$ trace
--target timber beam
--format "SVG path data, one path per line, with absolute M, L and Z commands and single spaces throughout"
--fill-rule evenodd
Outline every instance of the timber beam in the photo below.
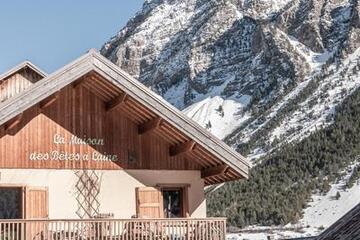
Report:
M 14 128 L 21 122 L 23 114 L 22 113 L 20 114 L 11 120 L 7 123 L 6 122 L 4 130 L 7 131 L 12 130 Z
M 225 165 L 220 165 L 218 166 L 209 168 L 201 170 L 201 178 L 205 178 L 217 176 L 221 175 L 225 173 L 226 173 L 229 168 L 229 166 Z
M 170 156 L 173 157 L 182 154 L 190 152 L 193 150 L 196 144 L 194 140 L 193 142 L 192 140 L 170 147 Z
M 140 135 L 144 134 L 148 132 L 154 131 L 155 129 L 159 128 L 163 120 L 164 119 L 157 117 L 159 118 L 155 118 L 141 125 L 139 125 L 138 130 L 138 131 Z
M 106 111 L 111 111 L 124 104 L 125 104 L 125 102 L 128 96 L 126 93 L 123 93 L 119 95 L 119 96 L 112 100 L 106 103 Z
M 6 132 L 5 127 L 5 125 L 1 125 L 0 128 L 0 139 L 2 137 L 1 132 Z
M 86 79 L 86 77 L 83 77 L 73 83 L 72 86 L 74 89 L 78 88 L 80 85 L 81 87 L 81 85 Z
M 39 105 L 40 109 L 44 109 L 48 107 L 52 104 L 57 100 L 59 96 L 59 92 L 57 92 L 48 98 L 42 101 L 41 101 Z

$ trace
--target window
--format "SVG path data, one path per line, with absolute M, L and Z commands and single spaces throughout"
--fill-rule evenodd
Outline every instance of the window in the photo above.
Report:
M 182 188 L 174 189 L 176 188 L 172 189 L 164 189 L 162 190 L 163 200 L 163 207 L 164 217 L 167 218 L 179 218 L 184 217 L 183 212 L 184 214 L 183 207 L 183 190 Z
M 40 218 L 40 219 L 48 217 L 48 189 L 45 187 L 38 187 L 16 186 L 8 186 L 0 185 L 0 219 L 20 219 L 24 218 L 29 219 Z
M 141 187 L 136 189 L 137 213 L 137 218 L 180 218 L 189 216 L 188 205 L 188 185 L 159 185 L 156 187 Z
M 19 219 L 22 217 L 21 206 L 22 199 L 21 188 L 9 187 L 1 187 L 0 190 L 0 219 Z

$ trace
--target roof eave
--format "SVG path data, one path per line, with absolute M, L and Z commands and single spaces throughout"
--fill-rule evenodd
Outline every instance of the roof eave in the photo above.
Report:
M 0 125 L 2 125 L 22 112 L 55 93 L 87 73 L 91 71 L 95 71 L 105 77 L 121 89 L 128 92 L 142 103 L 164 119 L 172 123 L 178 128 L 182 129 L 183 132 L 200 144 L 222 161 L 238 172 L 244 178 L 248 178 L 249 164 L 246 159 L 223 142 L 207 131 L 167 102 L 160 96 L 152 92 L 145 86 L 94 50 L 90 50 L 88 53 L 41 80 L 25 91 L 0 105 Z M 168 111 L 170 116 L 164 115 L 164 110 Z M 134 93 L 133 89 L 138 89 L 137 94 Z M 127 80 L 128 81 L 121 81 L 120 77 Z M 38 95 L 32 93 L 38 90 Z M 186 123 L 184 128 L 180 123 Z M 156 105 L 159 107 L 153 107 L 152 104 Z M 177 123 L 173 122 L 176 117 Z M 52 80 L 57 79 L 57 81 Z
M 4 73 L 0 75 L 0 81 L 1 81 L 7 78 L 21 70 L 27 67 L 31 69 L 31 70 L 35 72 L 39 75 L 44 78 L 47 76 L 47 73 L 29 61 L 25 61 L 15 66 L 9 70 Z
M 155 97 L 158 101 L 158 103 L 161 103 L 166 109 L 171 111 L 175 116 L 180 118 L 187 123 L 197 131 L 204 135 L 207 139 L 211 140 L 214 144 L 218 145 L 222 150 L 229 154 L 228 157 L 231 159 L 226 159 L 225 162 L 234 169 L 238 171 L 243 177 L 247 179 L 248 177 L 250 165 L 247 160 L 243 156 L 227 145 L 222 141 L 199 125 L 193 120 L 188 117 L 173 106 L 167 102 L 160 96 L 153 92 L 149 92 L 149 89 L 137 80 L 114 64 L 96 52 L 92 52 L 93 56 L 96 61 L 94 61 L 94 66 L 96 66 L 97 70 L 109 75 L 110 78 L 116 79 L 116 76 L 112 75 L 109 71 L 103 72 L 104 69 L 98 64 L 104 64 L 112 70 L 124 78 L 136 87 L 140 88 L 140 92 L 147 93 L 150 98 Z M 174 120 L 167 117 L 159 108 L 155 108 L 152 110 L 165 119 L 170 121 Z M 194 138 L 199 141 L 192 133 L 191 131 L 186 131 L 190 138 Z M 217 151 L 213 151 L 218 158 L 223 159 L 223 156 L 218 155 Z M 143 104 L 149 107 L 149 101 L 142 101 Z M 240 166 L 233 161 L 239 161 L 244 167 L 238 167 Z M 141 96 L 135 96 L 139 99 L 143 99 Z M 117 81 L 113 83 L 121 83 L 121 81 Z

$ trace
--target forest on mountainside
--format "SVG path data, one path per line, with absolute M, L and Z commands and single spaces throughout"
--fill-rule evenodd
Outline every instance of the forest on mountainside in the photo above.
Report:
M 360 153 L 360 89 L 349 96 L 335 109 L 336 113 L 333 124 L 326 128 L 317 130 L 299 143 L 294 144 L 290 143 L 283 145 L 271 154 L 266 156 L 261 162 L 250 170 L 249 180 L 243 180 L 227 183 L 222 187 L 208 195 L 208 215 L 213 216 L 228 216 L 229 226 L 240 227 L 259 224 L 264 225 L 282 225 L 299 220 L 302 216 L 302 212 L 312 194 L 316 191 L 325 194 L 330 188 L 330 183 L 340 177 L 341 170 L 347 167 Z M 356 168 L 347 185 L 352 185 L 359 176 L 359 169 Z

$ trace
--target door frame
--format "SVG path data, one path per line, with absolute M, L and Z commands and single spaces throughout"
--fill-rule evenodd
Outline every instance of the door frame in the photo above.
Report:
M 181 207 L 182 209 L 182 218 L 188 218 L 190 217 L 189 202 L 189 192 L 190 184 L 157 184 L 156 187 L 158 187 L 163 194 L 164 189 L 165 190 L 177 190 L 181 189 L 182 195 Z M 163 210 L 163 205 L 162 208 Z

